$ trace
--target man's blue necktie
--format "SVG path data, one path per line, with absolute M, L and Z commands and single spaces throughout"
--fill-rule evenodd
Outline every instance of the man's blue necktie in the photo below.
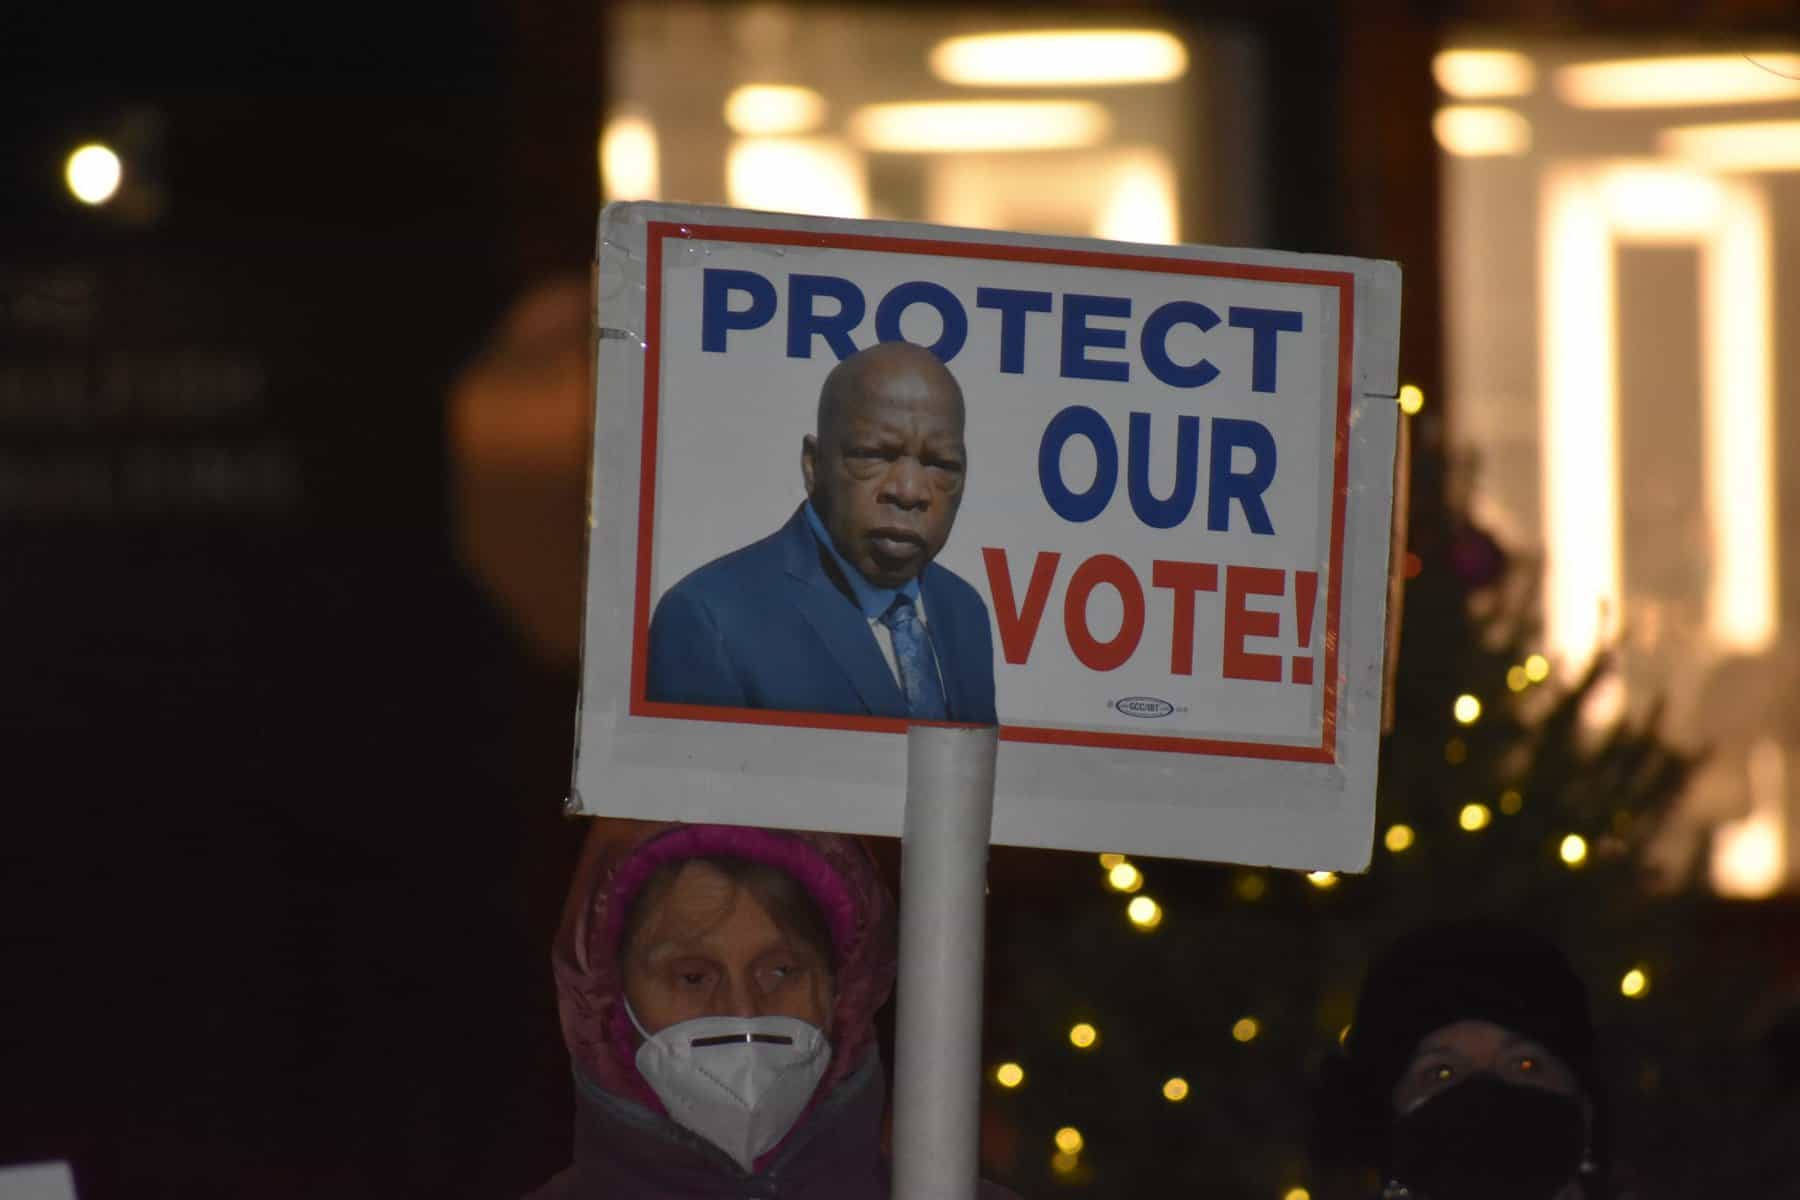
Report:
M 922 720 L 947 720 L 947 707 L 943 689 L 927 634 L 910 598 L 900 595 L 879 619 L 890 631 L 900 682 L 908 704 L 908 716 Z

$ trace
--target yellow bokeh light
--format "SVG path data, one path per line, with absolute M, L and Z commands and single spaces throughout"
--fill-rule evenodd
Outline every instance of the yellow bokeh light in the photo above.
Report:
M 1306 874 L 1307 881 L 1315 887 L 1321 889 L 1328 889 L 1334 887 L 1338 882 L 1338 877 L 1335 872 L 1327 871 L 1313 871 Z
M 1141 929 L 1148 930 L 1156 928 L 1163 920 L 1163 913 L 1159 905 L 1148 896 L 1137 896 L 1127 905 L 1127 914 L 1132 923 Z
M 1081 1022 L 1071 1028 L 1068 1036 L 1072 1045 L 1079 1049 L 1089 1049 L 1097 1043 L 1098 1035 L 1097 1029 L 1091 1023 Z
M 1253 902 L 1262 898 L 1267 892 L 1267 881 L 1260 873 L 1247 872 L 1238 876 L 1234 882 L 1234 891 L 1239 898 L 1248 902 Z
M 1022 1084 L 1025 1074 L 1023 1069 L 1018 1063 L 1009 1062 L 998 1065 L 994 1073 L 995 1080 L 1001 1087 L 1009 1089 L 1016 1088 Z
M 1457 697 L 1453 705 L 1453 714 L 1456 721 L 1464 725 L 1470 725 L 1478 720 L 1482 712 L 1482 706 L 1480 700 L 1472 694 L 1465 693 Z
M 865 149 L 881 152 L 941 153 L 982 151 L 1009 152 L 1081 148 L 1103 142 L 1113 129 L 1110 110 L 1094 102 L 1073 100 L 942 100 L 869 104 L 855 111 L 849 122 L 850 137 Z
M 1253 1017 L 1246 1016 L 1235 1022 L 1231 1031 L 1233 1039 L 1241 1043 L 1248 1043 L 1254 1040 L 1260 1033 L 1260 1023 Z
M 78 148 L 70 154 L 65 164 L 65 181 L 71 193 L 83 203 L 96 206 L 106 203 L 116 194 L 122 181 L 122 163 L 118 155 L 108 146 L 91 142 Z
M 1178 1076 L 1170 1078 L 1164 1082 L 1161 1090 L 1165 1099 L 1171 1102 L 1180 1102 L 1186 1099 L 1190 1090 L 1189 1085 L 1185 1079 Z
M 610 200 L 655 200 L 660 195 L 660 164 L 658 135 L 653 124 L 642 116 L 623 114 L 606 122 L 600 141 L 600 169 L 604 197 Z
M 1403 824 L 1396 824 L 1389 827 L 1384 837 L 1384 844 L 1389 851 L 1395 853 L 1403 852 L 1412 846 L 1415 840 L 1415 834 L 1410 826 Z
M 1554 77 L 1555 89 L 1565 102 L 1580 108 L 1615 109 L 1768 102 L 1800 98 L 1800 54 L 1774 52 L 1758 47 L 1754 54 L 1735 50 L 1728 53 L 1650 57 L 1571 63 L 1558 68 Z
M 1455 48 L 1441 51 L 1432 58 L 1432 76 L 1444 92 L 1461 99 L 1477 99 L 1515 96 L 1529 94 L 1535 82 L 1535 69 L 1530 57 L 1516 51 L 1494 48 Z
M 1580 866 L 1588 857 L 1588 848 L 1586 840 L 1578 834 L 1569 834 L 1562 839 L 1559 848 L 1559 855 L 1565 863 L 1572 867 Z
M 1108 885 L 1116 891 L 1127 893 L 1135 892 L 1142 887 L 1144 882 L 1142 874 L 1134 865 L 1127 861 L 1122 861 L 1108 869 Z
M 1468 803 L 1459 812 L 1459 824 L 1462 829 L 1469 832 L 1476 832 L 1486 828 L 1492 821 L 1492 812 L 1486 805 L 1478 803 Z
M 1177 37 L 1156 29 L 1041 30 L 966 35 L 949 38 L 935 46 L 928 57 L 932 71 L 945 82 L 966 86 L 1058 87 L 1161 83 L 1181 77 L 1189 66 L 1186 48 Z
M 1310 1193 L 1306 1188 L 1295 1186 L 1284 1193 L 1283 1200 L 1310 1200 Z
M 1549 677 L 1550 665 L 1547 658 L 1543 655 L 1534 653 L 1527 658 L 1524 664 L 1524 668 L 1527 678 L 1534 683 L 1542 682 Z
M 1352 1030 L 1352 1025 L 1346 1023 L 1339 1031 L 1337 1038 L 1337 1043 L 1340 1048 L 1346 1047 L 1350 1035 Z
M 1649 986 L 1649 977 L 1647 971 L 1641 966 L 1631 968 L 1625 973 L 1620 982 L 1620 992 L 1624 997 L 1636 999 L 1645 995 Z
M 807 133 L 823 124 L 827 107 L 824 97 L 812 89 L 796 85 L 750 84 L 735 88 L 727 98 L 724 108 L 725 120 L 734 132 L 747 136 L 768 136 Z
M 1060 1175 L 1071 1174 L 1079 1168 L 1079 1155 L 1058 1151 L 1052 1156 L 1051 1164 L 1053 1171 Z
M 1407 384 L 1400 388 L 1397 398 L 1397 402 L 1401 411 L 1408 415 L 1414 415 L 1420 412 L 1424 406 L 1424 393 L 1417 385 Z
M 1452 737 L 1445 744 L 1444 753 L 1445 761 L 1451 765 L 1459 765 L 1467 760 L 1468 750 L 1466 742 L 1460 737 Z
M 1506 677 L 1507 688 L 1514 692 L 1521 692 L 1530 686 L 1531 681 L 1525 667 L 1521 665 L 1514 665 L 1508 669 Z
M 1532 143 L 1532 130 L 1529 120 L 1517 111 L 1503 106 L 1466 104 L 1441 107 L 1433 116 L 1432 127 L 1436 140 L 1447 153 L 1461 157 L 1519 156 L 1529 151 Z
M 1499 801 L 1499 808 L 1504 815 L 1516 815 L 1522 808 L 1524 799 L 1521 793 L 1516 790 L 1509 789 L 1501 794 Z
M 1065 1126 L 1056 1131 L 1053 1139 L 1058 1149 L 1067 1154 L 1077 1154 L 1084 1148 L 1084 1139 L 1079 1130 L 1072 1126 Z
M 726 152 L 726 191 L 731 203 L 739 207 L 853 218 L 867 217 L 869 204 L 865 166 L 861 155 L 837 139 L 825 137 L 757 137 L 735 139 Z
M 1117 853 L 1103 853 L 1097 856 L 1102 869 L 1109 872 L 1126 861 L 1125 855 Z

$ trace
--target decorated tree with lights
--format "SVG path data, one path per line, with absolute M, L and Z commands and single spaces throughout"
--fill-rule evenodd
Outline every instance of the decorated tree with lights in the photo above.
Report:
M 1560 683 L 1534 641 L 1532 571 L 1514 562 L 1454 498 L 1416 508 L 1405 563 L 1407 579 L 1393 728 L 1382 748 L 1374 860 L 1367 875 L 1346 877 L 1105 856 L 1070 856 L 1061 900 L 1000 910 L 992 931 L 988 1086 L 994 1122 L 1008 1131 L 997 1166 L 1027 1195 L 1278 1197 L 1366 1195 L 1367 1177 L 1320 1167 L 1311 1152 L 1331 1139 L 1313 1120 L 1321 1059 L 1337 1049 L 1369 958 L 1397 934 L 1430 920 L 1478 914 L 1515 916 L 1558 938 L 1587 984 L 1602 1031 L 1602 1068 L 1619 1132 L 1616 1156 L 1658 1167 L 1657 1131 L 1688 1116 L 1670 1083 L 1691 1062 L 1706 1061 L 1704 1039 L 1743 1024 L 1730 1007 L 1755 989 L 1721 980 L 1694 932 L 1704 905 L 1698 879 L 1655 877 L 1645 854 L 1695 760 L 1659 738 L 1655 715 L 1596 723 L 1594 701 L 1608 678 L 1604 660 L 1574 682 Z M 1421 496 L 1449 494 L 1426 477 Z

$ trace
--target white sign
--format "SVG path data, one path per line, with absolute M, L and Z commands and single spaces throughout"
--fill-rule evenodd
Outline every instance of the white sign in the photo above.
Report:
M 606 209 L 599 249 L 597 411 L 576 804 L 585 812 L 898 834 L 903 812 L 906 724 L 930 719 L 1001 724 L 994 835 L 1001 842 L 1330 869 L 1365 866 L 1372 832 L 1395 433 L 1399 271 L 1393 263 L 1248 250 L 1153 246 L 635 203 Z
M 55 1162 L 0 1168 L 0 1200 L 76 1200 L 76 1191 L 72 1171 L 66 1162 Z

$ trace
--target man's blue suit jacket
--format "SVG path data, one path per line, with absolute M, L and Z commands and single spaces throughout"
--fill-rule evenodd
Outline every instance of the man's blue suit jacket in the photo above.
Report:
M 833 580 L 802 508 L 777 532 L 698 568 L 670 589 L 657 604 L 650 628 L 646 692 L 650 701 L 837 714 L 906 717 L 906 701 L 864 615 Z M 972 586 L 946 568 L 930 562 L 919 577 L 925 615 L 945 686 L 949 720 L 995 724 L 993 654 L 987 606 Z

